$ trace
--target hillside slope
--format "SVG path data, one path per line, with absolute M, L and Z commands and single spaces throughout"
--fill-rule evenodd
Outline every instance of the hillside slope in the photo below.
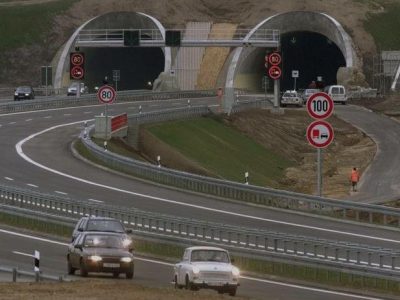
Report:
M 232 23 L 247 28 L 252 27 L 271 15 L 296 10 L 309 10 L 328 13 L 342 23 L 355 42 L 357 48 L 362 56 L 368 56 L 376 51 L 373 39 L 364 29 L 363 23 L 367 18 L 368 14 L 382 12 L 384 8 L 378 3 L 393 2 L 393 1 L 322 0 L 318 1 L 312 0 L 289 0 L 285 1 L 263 0 L 249 0 L 233 1 L 228 6 L 225 0 L 121 0 L 117 1 L 111 0 L 70 0 L 71 4 L 69 8 L 60 15 L 54 16 L 51 26 L 47 26 L 49 31 L 42 33 L 39 41 L 0 53 L 0 58 L 4 63 L 0 68 L 0 85 L 7 86 L 13 86 L 17 83 L 29 83 L 36 86 L 39 82 L 40 66 L 51 61 L 60 47 L 65 43 L 72 32 L 84 22 L 96 16 L 114 11 L 131 11 L 144 12 L 158 18 L 165 26 L 170 28 L 176 26 L 181 27 L 186 21 L 208 21 Z M 46 11 L 49 3 L 58 1 L 37 0 L 23 1 L 2 1 L 3 7 L 11 8 L 13 4 L 40 5 L 41 10 Z M 15 24 L 2 24 L 6 29 Z

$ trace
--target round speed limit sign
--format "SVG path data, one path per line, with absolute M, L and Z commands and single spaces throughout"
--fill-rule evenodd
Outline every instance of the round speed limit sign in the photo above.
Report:
M 310 116 L 315 119 L 323 119 L 327 118 L 332 114 L 334 105 L 333 101 L 329 95 L 325 93 L 322 92 L 318 92 L 310 96 L 306 103 L 307 107 L 307 110 Z
M 111 104 L 114 101 L 116 97 L 116 92 L 113 87 L 107 85 L 103 85 L 105 86 L 100 87 L 98 91 L 97 96 L 99 100 L 100 101 L 107 104 Z

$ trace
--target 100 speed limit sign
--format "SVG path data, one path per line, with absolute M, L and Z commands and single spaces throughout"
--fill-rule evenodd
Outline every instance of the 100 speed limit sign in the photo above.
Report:
M 307 110 L 310 116 L 315 119 L 323 119 L 327 118 L 332 114 L 334 105 L 333 101 L 329 95 L 325 93 L 322 92 L 318 92 L 310 96 L 308 100 L 307 101 Z
M 100 87 L 97 94 L 98 99 L 103 103 L 110 104 L 115 100 L 116 96 L 116 92 L 113 87 L 106 85 L 101 87 Z

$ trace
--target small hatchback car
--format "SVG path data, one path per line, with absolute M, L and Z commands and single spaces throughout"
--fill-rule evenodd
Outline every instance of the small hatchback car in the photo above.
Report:
M 86 232 L 80 234 L 69 246 L 67 256 L 68 274 L 73 275 L 76 270 L 80 270 L 80 275 L 83 277 L 87 277 L 89 272 L 113 273 L 114 277 L 118 277 L 120 273 L 125 273 L 127 279 L 132 279 L 134 274 L 134 265 L 133 254 L 129 247 L 131 241 L 127 239 L 125 234 L 105 232 Z
M 220 293 L 229 293 L 230 296 L 235 296 L 239 282 L 240 273 L 238 268 L 233 266 L 228 252 L 224 249 L 213 247 L 195 246 L 197 247 L 190 247 L 185 250 L 182 261 L 174 265 L 174 281 L 176 289 L 184 287 L 187 289 L 196 290 L 200 288 L 207 288 L 216 290 Z
M 127 233 L 132 233 L 132 230 L 126 230 L 123 224 L 119 220 L 111 218 L 105 217 L 101 217 L 85 216 L 80 219 L 77 223 L 72 234 L 72 241 L 76 240 L 75 239 L 80 233 L 90 231 L 95 232 L 99 231 L 104 232 Z
M 28 86 L 20 86 L 15 89 L 14 96 L 14 101 L 22 100 L 27 99 L 34 99 L 35 97 L 34 91 L 32 87 Z
M 281 106 L 284 107 L 288 105 L 295 105 L 300 107 L 303 106 L 303 99 L 295 90 L 291 91 L 292 90 L 286 90 L 282 96 L 281 101 Z

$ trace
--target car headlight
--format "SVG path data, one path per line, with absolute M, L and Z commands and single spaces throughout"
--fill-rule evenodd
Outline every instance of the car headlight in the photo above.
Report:
M 29 93 L 25 93 L 25 96 L 29 96 Z
M 236 277 L 239 277 L 240 275 L 240 270 L 238 268 L 234 267 L 232 269 L 232 275 Z
M 121 262 L 128 263 L 132 262 L 132 258 L 130 257 L 122 257 L 120 260 Z
M 127 247 L 131 245 L 132 244 L 132 240 L 127 238 L 123 240 L 123 247 Z
M 94 262 L 98 262 L 103 260 L 102 259 L 100 256 L 96 255 L 91 255 L 93 256 L 89 256 L 88 259 Z
M 17 96 L 18 94 L 18 92 L 15 92 L 14 95 Z
M 198 267 L 194 266 L 192 270 L 194 272 L 192 273 L 196 275 L 200 273 L 200 269 Z

